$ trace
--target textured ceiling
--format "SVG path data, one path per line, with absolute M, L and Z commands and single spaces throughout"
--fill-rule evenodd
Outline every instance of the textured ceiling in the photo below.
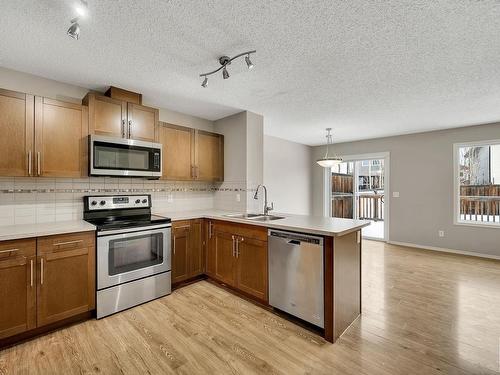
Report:
M 214 120 L 245 109 L 265 115 L 265 133 L 307 144 L 324 143 L 324 128 L 333 127 L 336 142 L 468 125 L 500 120 L 500 1 L 490 0 L 379 0 L 250 1 L 218 0 L 132 1 L 88 0 L 90 14 L 82 23 L 81 39 L 76 41 L 64 35 L 74 12 L 72 0 L 0 0 L 0 65 L 6 67 L 91 88 L 115 85 L 144 93 L 145 100 L 149 103 Z M 252 58 L 256 68 L 248 73 L 243 59 L 232 63 L 229 70 L 232 78 L 223 81 L 220 76 L 209 78 L 209 88 L 201 89 L 198 74 L 217 68 L 217 58 L 223 54 L 233 55 L 249 49 L 258 49 Z

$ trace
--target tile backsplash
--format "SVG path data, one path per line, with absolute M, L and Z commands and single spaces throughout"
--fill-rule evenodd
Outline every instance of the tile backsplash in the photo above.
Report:
M 231 211 L 254 211 L 260 207 L 259 202 L 252 199 L 256 186 L 252 188 L 245 182 L 226 182 L 219 184 L 196 182 L 172 182 L 125 178 L 95 177 L 74 179 L 52 178 L 0 177 L 0 225 L 27 224 L 83 219 L 83 195 L 139 194 L 152 194 L 153 212 L 167 214 L 171 212 L 214 208 Z M 248 207 L 248 202 L 253 203 L 252 207 Z

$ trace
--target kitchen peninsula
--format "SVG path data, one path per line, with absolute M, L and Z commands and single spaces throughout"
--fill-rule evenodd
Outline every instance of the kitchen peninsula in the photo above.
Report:
M 370 223 L 365 221 L 289 214 L 270 216 L 232 213 L 213 209 L 181 212 L 157 212 L 157 214 L 172 218 L 172 282 L 175 287 L 205 276 L 248 298 L 252 299 L 266 306 L 270 306 L 269 295 L 268 261 L 271 248 L 268 244 L 268 230 L 273 229 L 300 234 L 320 236 L 323 241 L 323 277 L 324 324 L 323 335 L 327 341 L 335 342 L 340 336 L 361 313 L 361 229 Z

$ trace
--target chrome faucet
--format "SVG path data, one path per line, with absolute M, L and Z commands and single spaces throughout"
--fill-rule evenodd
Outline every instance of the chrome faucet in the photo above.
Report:
M 265 185 L 261 184 L 260 183 L 257 187 L 257 188 L 254 195 L 254 199 L 257 200 L 258 198 L 258 192 L 260 187 L 262 187 L 264 190 L 264 215 L 268 215 L 270 211 L 274 209 L 274 205 L 272 201 L 271 203 L 271 206 L 268 206 L 267 193 L 267 189 Z

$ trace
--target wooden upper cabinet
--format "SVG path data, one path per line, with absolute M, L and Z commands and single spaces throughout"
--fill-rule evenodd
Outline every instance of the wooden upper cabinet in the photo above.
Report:
M 128 103 L 128 138 L 152 142 L 156 141 L 159 121 L 159 113 L 158 109 L 148 107 L 132 103 Z
M 195 175 L 197 180 L 204 181 L 223 181 L 224 177 L 224 152 L 223 135 L 208 132 L 197 129 L 195 137 L 195 165 L 196 170 Z
M 40 97 L 35 97 L 35 155 L 34 159 L 36 175 L 51 177 L 79 177 L 86 174 L 86 164 L 88 125 L 87 107 L 77 104 L 64 102 Z
M 0 89 L 0 176 L 26 176 L 33 175 L 33 160 L 32 156 L 33 148 L 34 114 L 34 97 L 31 95 Z
M 159 141 L 162 145 L 162 171 L 162 178 L 170 180 L 191 180 L 193 177 L 193 158 L 194 154 L 193 145 L 193 136 L 194 130 L 189 128 L 164 123 L 160 123 L 159 130 Z
M 162 152 L 163 154 L 162 162 L 163 174 L 162 178 L 169 180 L 183 181 L 187 180 L 210 181 L 223 181 L 224 177 L 224 139 L 223 135 L 171 124 L 161 122 L 159 126 L 159 135 L 158 140 L 163 146 Z
M 95 309 L 95 236 L 93 232 L 84 232 L 38 238 L 37 279 L 38 283 L 37 298 L 37 316 L 38 326 L 49 324 L 82 313 Z
M 155 142 L 157 138 L 158 134 L 159 111 L 157 109 L 133 103 L 128 103 L 123 100 L 100 95 L 94 93 L 90 93 L 84 98 L 83 103 L 89 107 L 89 130 L 90 134 L 102 135 L 106 136 L 132 139 Z
M 126 137 L 127 103 L 120 100 L 115 99 L 90 93 L 85 97 L 83 102 L 89 107 L 89 133 L 92 134 L 116 137 Z
M 36 327 L 36 272 L 35 268 L 36 240 L 33 239 L 17 240 L 0 242 L 0 339 L 20 333 L 32 329 Z
M 268 255 L 267 242 L 245 237 L 238 237 L 236 246 L 237 268 L 236 274 L 237 288 L 244 292 L 252 295 L 262 300 L 267 302 L 268 298 Z

